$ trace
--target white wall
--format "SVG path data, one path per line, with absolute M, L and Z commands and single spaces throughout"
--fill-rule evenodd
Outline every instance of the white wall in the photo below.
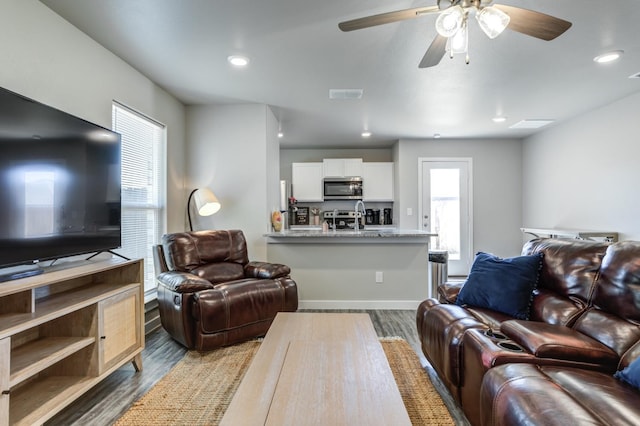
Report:
M 214 215 L 207 217 L 192 216 L 195 229 L 241 229 L 246 236 L 250 260 L 266 260 L 266 243 L 263 234 L 270 230 L 270 212 L 278 208 L 279 180 L 277 176 L 278 162 L 277 122 L 270 108 L 265 105 L 243 104 L 239 105 L 187 106 L 187 161 L 189 165 L 187 173 L 187 189 L 205 186 L 212 190 L 221 201 L 221 210 Z M 270 160 L 276 164 L 267 164 Z
M 526 227 L 585 229 L 620 232 L 620 240 L 640 240 L 640 191 L 638 187 L 640 180 L 640 122 L 637 115 L 640 105 L 640 92 L 600 108 L 526 139 L 523 144 L 523 203 L 524 209 L 523 222 Z
M 520 229 L 522 225 L 522 197 L 521 193 L 522 177 L 522 145 L 520 140 L 400 140 L 394 150 L 396 169 L 395 193 L 396 198 L 394 215 L 399 219 L 399 226 L 404 229 L 418 229 L 419 196 L 418 191 L 418 157 L 471 157 L 473 162 L 473 244 L 472 253 L 479 251 L 491 252 L 504 257 L 518 255 L 522 247 L 522 239 Z M 407 207 L 414 211 L 412 216 L 407 216 Z
M 111 115 L 112 101 L 116 100 L 165 124 L 168 132 L 167 166 L 168 172 L 167 192 L 168 216 L 168 231 L 183 230 L 183 221 L 181 211 L 173 207 L 183 203 L 184 150 L 185 126 L 183 105 L 157 85 L 36 0 L 1 0 L 0 5 L 0 56 L 2 63 L 0 70 L 0 86 L 100 125 L 111 129 Z

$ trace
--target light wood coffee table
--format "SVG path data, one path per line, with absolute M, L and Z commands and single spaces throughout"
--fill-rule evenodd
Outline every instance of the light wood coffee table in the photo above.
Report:
M 275 319 L 241 383 L 222 421 L 222 425 L 409 425 L 410 421 L 389 365 L 368 314 L 322 313 L 279 313 Z

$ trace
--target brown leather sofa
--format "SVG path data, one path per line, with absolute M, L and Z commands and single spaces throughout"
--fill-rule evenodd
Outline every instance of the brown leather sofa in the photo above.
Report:
M 189 349 L 204 351 L 264 335 L 278 312 L 287 311 L 296 311 L 298 306 L 297 286 L 289 275 L 290 269 L 287 265 L 249 261 L 245 236 L 241 230 L 216 230 L 167 234 L 162 237 L 162 244 L 153 248 L 158 287 L 158 302 L 162 326 L 176 340 Z
M 426 299 L 417 310 L 417 325 L 423 352 L 473 425 L 640 424 L 640 391 L 613 377 L 615 372 L 626 367 L 640 355 L 640 242 L 611 243 L 553 239 L 537 239 L 524 244 L 523 255 L 543 252 L 544 256 L 537 287 L 533 294 L 529 320 L 519 320 L 494 310 L 454 304 L 463 283 L 445 283 L 439 287 L 439 299 Z

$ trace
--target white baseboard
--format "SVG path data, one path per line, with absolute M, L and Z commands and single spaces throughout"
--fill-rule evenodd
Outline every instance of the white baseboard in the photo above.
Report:
M 379 310 L 383 309 L 390 310 L 416 310 L 422 300 L 417 301 L 407 300 L 299 300 L 299 309 L 338 309 L 342 310 L 355 309 L 375 309 Z

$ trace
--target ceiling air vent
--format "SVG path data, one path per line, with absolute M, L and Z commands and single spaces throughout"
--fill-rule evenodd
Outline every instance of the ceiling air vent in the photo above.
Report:
M 629 79 L 640 79 L 640 72 L 633 74 L 629 76 Z
M 533 129 L 540 128 L 549 124 L 555 120 L 545 119 L 526 119 L 521 121 L 510 126 L 509 128 L 514 129 Z
M 363 89 L 329 89 L 329 99 L 344 100 L 361 99 L 363 95 Z

